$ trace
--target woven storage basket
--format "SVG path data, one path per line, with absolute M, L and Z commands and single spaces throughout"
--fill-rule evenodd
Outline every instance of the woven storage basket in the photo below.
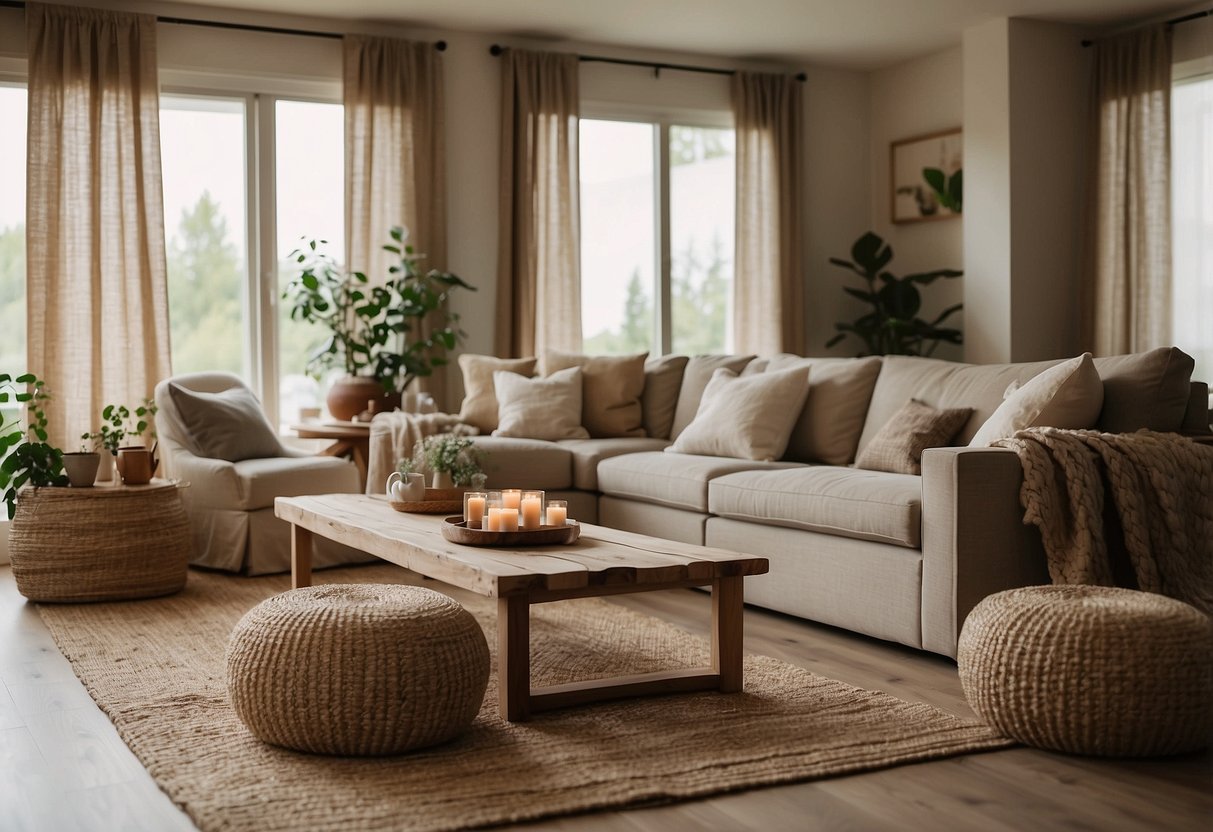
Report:
M 267 743 L 314 753 L 366 756 L 396 754 L 450 740 L 464 731 L 479 712 L 487 686 L 490 658 L 485 636 L 473 616 L 451 598 L 426 588 L 392 585 L 355 584 L 318 586 L 288 591 L 262 602 L 243 617 L 230 638 L 227 653 L 227 685 L 233 709 L 252 733 Z
M 1000 731 L 1027 744 L 1053 750 L 1103 756 L 1143 756 L 1182 753 L 1208 746 L 1213 732 L 1213 620 L 1187 604 L 1159 595 L 1122 589 L 1087 586 L 1039 586 L 1006 591 L 987 597 L 974 608 L 965 622 L 958 644 L 959 673 L 967 699 L 975 711 Z
M 180 591 L 186 583 L 191 545 L 189 524 L 176 483 L 156 481 L 145 486 L 107 486 L 88 488 L 29 488 L 20 493 L 10 531 L 10 554 L 13 574 L 19 591 L 29 600 L 41 602 L 73 602 L 123 600 L 162 596 Z

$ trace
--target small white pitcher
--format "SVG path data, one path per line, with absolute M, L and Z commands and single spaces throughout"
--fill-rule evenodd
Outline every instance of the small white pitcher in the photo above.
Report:
M 425 476 L 421 473 L 410 473 L 406 475 L 399 472 L 394 472 L 387 478 L 386 490 L 390 499 L 400 502 L 418 502 L 424 500 L 425 494 Z

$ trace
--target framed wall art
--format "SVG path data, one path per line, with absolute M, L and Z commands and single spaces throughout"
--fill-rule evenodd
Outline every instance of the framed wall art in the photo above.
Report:
M 962 129 L 957 128 L 891 142 L 890 150 L 890 187 L 891 220 L 895 223 L 907 223 L 956 218 L 961 215 L 963 191 L 963 156 Z

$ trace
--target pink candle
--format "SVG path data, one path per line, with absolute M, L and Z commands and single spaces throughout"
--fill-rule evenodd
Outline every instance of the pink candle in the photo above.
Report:
M 562 526 L 567 524 L 567 507 L 564 501 L 556 501 L 547 505 L 546 516 L 546 524 L 549 526 Z
M 502 507 L 505 508 L 519 509 L 520 507 L 522 494 L 520 489 L 506 489 L 501 492 L 502 496 Z
M 519 527 L 519 511 L 515 508 L 503 508 L 500 509 L 499 522 L 499 531 L 518 531 Z
M 485 523 L 486 530 L 491 531 L 501 531 L 501 514 L 503 509 L 499 507 L 493 507 L 488 509 L 487 514 L 487 519 Z
M 466 504 L 465 519 L 469 528 L 480 528 L 485 515 L 486 499 L 484 496 L 468 496 Z
M 526 529 L 536 529 L 540 527 L 542 523 L 542 498 L 537 496 L 530 496 L 528 495 L 521 500 L 521 526 Z

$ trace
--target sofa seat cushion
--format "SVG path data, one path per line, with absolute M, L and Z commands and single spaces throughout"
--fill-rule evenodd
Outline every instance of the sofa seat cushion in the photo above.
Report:
M 671 443 L 668 439 L 641 437 L 628 437 L 626 438 L 598 438 L 571 440 L 561 440 L 557 444 L 571 454 L 572 476 L 572 484 L 574 488 L 589 491 L 598 491 L 598 465 L 602 460 L 626 454 L 644 452 L 661 451 Z
M 491 489 L 512 488 L 524 488 L 548 490 L 572 488 L 572 456 L 569 450 L 556 442 L 512 437 L 477 436 L 473 438 L 473 447 L 484 452 L 480 467 L 488 477 L 486 487 Z
M 921 477 L 832 466 L 815 466 L 784 470 L 756 470 L 728 474 L 709 482 L 709 510 L 712 514 L 757 523 L 793 528 L 917 549 L 921 544 Z
M 333 457 L 310 456 L 249 459 L 231 463 L 231 476 L 223 475 L 204 481 L 194 481 L 191 488 L 199 490 L 206 489 L 205 504 L 215 508 L 250 511 L 273 507 L 275 498 L 281 496 L 285 497 L 358 491 L 357 469 L 345 460 Z
M 671 507 L 704 512 L 708 511 L 708 482 L 718 477 L 742 471 L 782 469 L 793 467 L 804 467 L 796 463 L 759 461 L 705 456 L 649 452 L 628 454 L 604 460 L 598 465 L 598 486 L 603 494 L 622 498 L 648 501 Z

